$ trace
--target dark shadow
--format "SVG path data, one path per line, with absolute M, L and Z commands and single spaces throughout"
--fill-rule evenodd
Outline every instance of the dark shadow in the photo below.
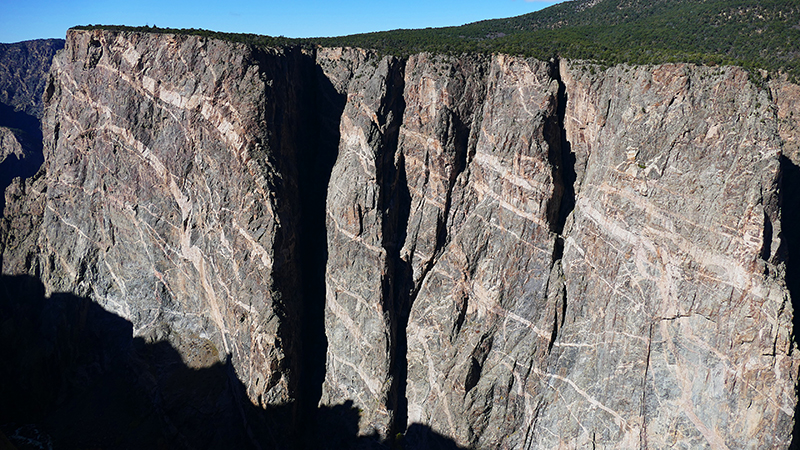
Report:
M 340 139 L 339 125 L 346 101 L 345 94 L 339 93 L 313 60 L 309 60 L 306 73 L 310 75 L 304 83 L 308 88 L 307 109 L 303 111 L 303 123 L 309 127 L 303 131 L 298 157 L 298 178 L 301 209 L 299 252 L 302 276 L 303 310 L 302 335 L 303 344 L 302 367 L 300 384 L 303 398 L 301 408 L 306 424 L 315 421 L 314 416 L 321 397 L 326 367 L 327 339 L 325 332 L 326 271 L 328 255 L 326 202 L 329 183 L 333 167 L 337 159 Z
M 23 111 L 17 111 L 11 106 L 0 102 L 0 126 L 22 130 L 34 139 L 37 139 L 41 146 L 42 134 L 40 127 L 40 120 L 35 116 L 28 114 Z
M 145 343 L 141 338 L 133 338 L 131 323 L 104 310 L 89 299 L 61 293 L 45 298 L 43 286 L 34 278 L 26 276 L 3 276 L 0 280 L 0 340 L 3 349 L 0 364 L 0 430 L 19 448 L 26 448 L 26 439 L 35 441 L 37 435 L 50 442 L 55 449 L 102 448 L 288 448 L 289 442 L 284 442 L 287 416 L 279 407 L 263 410 L 252 405 L 247 399 L 244 387 L 233 372 L 232 365 L 219 363 L 207 368 L 195 370 L 186 366 L 177 352 L 167 342 Z
M 565 86 L 560 76 L 559 61 L 557 60 L 551 63 L 551 73 L 558 83 L 556 116 L 551 118 L 546 125 L 545 132 L 545 138 L 549 145 L 549 152 L 548 159 L 553 169 L 553 178 L 556 191 L 552 199 L 552 204 L 548 204 L 548 219 L 551 231 L 559 236 L 563 233 L 567 218 L 574 208 L 575 204 L 575 184 L 577 177 L 575 170 L 576 157 L 567 138 L 564 121 L 568 99 Z M 553 260 L 561 259 L 563 255 L 563 243 L 560 237 L 556 243 Z
M 785 156 L 780 156 L 781 173 L 780 200 L 783 247 L 780 251 L 780 257 L 785 258 L 786 264 L 786 274 L 785 278 L 794 311 L 793 322 L 793 335 L 796 343 L 800 326 L 800 168 Z M 800 421 L 798 417 L 798 409 L 796 405 L 793 438 L 790 448 L 800 448 Z M 796 393 L 800 398 L 800 390 Z
M 68 294 L 55 294 L 46 298 L 42 283 L 30 276 L 1 276 L 0 281 L 0 403 L 0 447 L 6 439 L 18 449 L 41 448 L 66 449 L 177 449 L 323 449 L 456 448 L 452 442 L 423 426 L 411 427 L 414 434 L 405 444 L 400 440 L 381 441 L 377 436 L 357 436 L 359 412 L 352 402 L 315 409 L 299 438 L 286 430 L 293 430 L 291 405 L 260 408 L 250 402 L 230 363 L 217 363 L 207 368 L 193 369 L 186 366 L 175 349 L 165 342 L 147 343 L 133 336 L 130 322 L 104 310 L 91 300 Z
M 327 340 L 325 332 L 325 315 L 327 251 L 326 201 L 329 181 L 339 150 L 339 123 L 346 101 L 346 94 L 338 92 L 316 63 L 315 56 L 297 47 L 286 47 L 280 55 L 255 47 L 253 54 L 254 62 L 259 65 L 263 78 L 271 81 L 265 88 L 267 96 L 263 104 L 260 145 L 271 150 L 260 155 L 280 176 L 273 179 L 273 187 L 278 194 L 277 209 L 281 226 L 276 229 L 274 246 L 276 253 L 274 290 L 281 295 L 285 318 L 285 345 L 294 384 L 290 387 L 297 397 L 295 424 L 299 427 L 291 432 L 302 438 L 311 431 L 316 420 L 326 370 Z

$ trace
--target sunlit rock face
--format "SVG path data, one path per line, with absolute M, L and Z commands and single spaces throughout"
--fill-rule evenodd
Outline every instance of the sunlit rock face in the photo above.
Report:
M 230 356 L 253 401 L 263 404 L 289 402 L 295 397 L 297 366 L 289 357 L 299 343 L 299 273 L 292 255 L 296 242 L 296 222 L 299 218 L 295 174 L 298 91 L 294 86 L 302 53 L 282 50 L 262 51 L 245 46 L 195 37 L 151 34 L 71 31 L 66 49 L 56 57 L 44 95 L 47 106 L 44 125 L 47 184 L 47 201 L 41 235 L 41 274 L 48 292 L 67 291 L 95 299 L 103 307 L 133 322 L 135 335 L 173 343 L 190 367 L 204 367 Z
M 673 65 L 641 68 L 619 66 L 593 76 L 583 64 L 564 63 L 561 68 L 568 98 L 564 120 L 566 137 L 578 161 L 575 208 L 564 230 L 565 248 L 562 263 L 567 297 L 564 322 L 554 345 L 552 360 L 541 381 L 554 388 L 543 395 L 546 405 L 540 412 L 535 440 L 548 447 L 571 435 L 579 445 L 662 447 L 763 448 L 788 446 L 796 397 L 797 356 L 791 337 L 791 301 L 785 287 L 780 212 L 781 145 L 769 93 L 753 86 L 744 70 Z
M 680 446 L 788 446 L 794 406 L 797 358 L 791 338 L 791 303 L 783 278 L 779 188 L 781 139 L 768 93 L 751 85 L 744 71 L 674 65 L 649 68 L 616 67 L 599 73 L 586 64 L 562 62 L 558 71 L 528 79 L 501 65 L 491 71 L 480 130 L 464 176 L 466 189 L 476 200 L 453 204 L 454 217 L 464 207 L 462 228 L 453 219 L 452 238 L 424 281 L 409 320 L 409 420 L 420 420 L 463 444 L 484 448 L 539 448 L 604 446 L 620 448 Z M 547 139 L 546 123 L 562 107 L 558 121 L 564 139 Z M 555 198 L 569 214 L 563 224 L 546 208 Z M 564 93 L 557 97 L 545 80 L 557 73 Z M 561 160 L 548 158 L 547 146 L 561 145 Z M 517 147 L 529 138 L 537 152 Z M 514 110 L 503 124 L 502 108 Z
M 794 219 L 800 191 L 795 120 L 800 119 L 800 87 L 776 79 L 755 85 L 743 70 L 685 65 L 599 67 L 577 61 L 543 61 L 500 55 L 392 57 L 352 48 L 266 49 L 196 36 L 70 30 L 65 50 L 55 58 L 44 93 L 44 171 L 6 189 L 5 242 L 2 272 L 38 275 L 48 293 L 67 291 L 89 299 L 133 323 L 133 333 L 149 342 L 168 341 L 190 368 L 204 368 L 229 359 L 251 402 L 260 407 L 300 404 L 287 415 L 301 429 L 312 408 L 351 405 L 357 412 L 357 433 L 388 442 L 407 430 L 406 444 L 426 443 L 426 432 L 472 448 L 782 448 L 792 442 L 799 357 L 792 337 L 792 256 L 800 247 Z

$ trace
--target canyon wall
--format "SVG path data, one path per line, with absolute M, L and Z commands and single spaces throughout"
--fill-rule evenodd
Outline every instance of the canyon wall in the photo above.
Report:
M 288 355 L 299 354 L 300 275 L 294 255 L 297 239 L 296 138 L 299 116 L 296 84 L 299 52 L 263 51 L 224 42 L 194 38 L 140 34 L 113 34 L 72 32 L 66 49 L 55 58 L 45 94 L 47 109 L 43 124 L 47 180 L 47 198 L 40 240 L 41 254 L 39 272 L 48 292 L 65 291 L 95 299 L 99 304 L 133 323 L 134 334 L 150 341 L 167 340 L 180 351 L 189 367 L 204 367 L 230 356 L 253 401 L 265 404 L 288 402 L 296 397 L 297 366 Z
M 133 334 L 151 343 L 167 341 L 192 369 L 229 361 L 252 404 L 262 408 L 289 404 L 289 422 L 302 429 L 316 409 L 351 403 L 358 411 L 358 433 L 386 440 L 405 432 L 406 445 L 423 447 L 430 434 L 473 448 L 766 448 L 787 447 L 792 440 L 799 358 L 793 338 L 792 259 L 795 232 L 787 219 L 794 211 L 795 148 L 798 87 L 780 80 L 756 86 L 742 69 L 675 65 L 602 68 L 583 62 L 533 60 L 502 55 L 435 56 L 424 53 L 401 59 L 356 49 L 265 49 L 196 36 L 70 30 L 66 48 L 55 58 L 44 93 L 44 169 L 37 177 L 17 181 L 6 192 L 5 242 L 3 273 L 36 275 L 48 293 L 65 292 L 88 298 L 132 323 Z

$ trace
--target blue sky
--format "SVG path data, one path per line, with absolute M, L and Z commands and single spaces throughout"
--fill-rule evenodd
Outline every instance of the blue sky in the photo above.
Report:
M 63 37 L 70 26 L 92 24 L 153 25 L 176 28 L 202 28 L 217 31 L 251 33 L 297 37 L 330 36 L 404 28 L 417 28 L 459 25 L 480 20 L 515 16 L 538 10 L 561 1 L 495 0 L 408 0 L 403 2 L 383 0 L 351 0 L 336 2 L 317 0 L 141 0 L 120 2 L 115 0 L 0 0 L 0 42 L 7 43 L 40 38 Z

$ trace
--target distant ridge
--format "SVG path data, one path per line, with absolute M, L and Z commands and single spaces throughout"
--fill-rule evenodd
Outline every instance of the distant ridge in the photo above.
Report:
M 43 110 L 41 96 L 52 59 L 56 52 L 65 47 L 65 39 L 39 39 L 7 44 L 0 42 L 0 105 L 13 109 L 14 112 L 40 118 Z M 10 126 L 1 120 L 0 126 Z M 20 125 L 12 125 L 23 129 Z M 1 110 L 0 117 L 4 117 Z
M 562 3 L 533 13 L 505 19 L 486 20 L 456 27 L 398 30 L 333 37 L 297 39 L 209 32 L 202 30 L 178 30 L 147 28 L 145 30 L 192 33 L 264 45 L 285 45 L 289 44 L 362 47 L 400 56 L 422 52 L 458 54 L 466 52 L 504 53 L 534 57 L 545 60 L 554 57 L 588 60 L 607 65 L 620 63 L 653 64 L 672 62 L 685 62 L 709 65 L 738 65 L 751 70 L 756 69 L 786 73 L 794 80 L 800 76 L 800 1 L 794 0 L 576 0 Z M 80 29 L 111 28 L 107 26 L 87 26 Z

